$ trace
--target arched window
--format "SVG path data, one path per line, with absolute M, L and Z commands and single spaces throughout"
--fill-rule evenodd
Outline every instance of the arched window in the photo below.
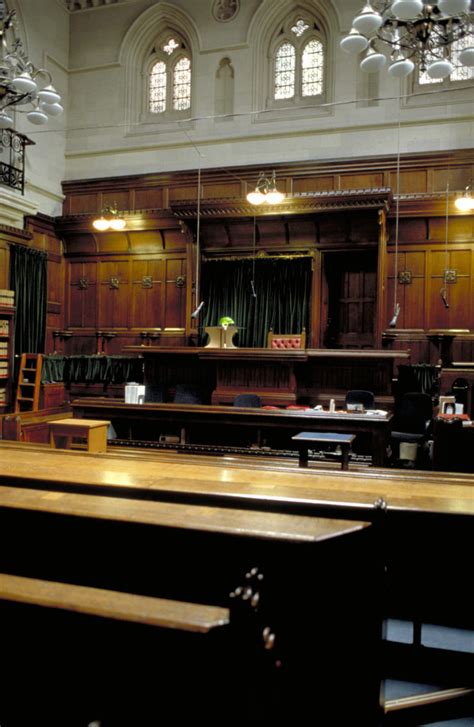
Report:
M 269 92 L 270 105 L 281 105 L 282 101 L 290 101 L 295 105 L 308 103 L 312 98 L 320 100 L 325 91 L 325 44 L 321 31 L 316 22 L 309 17 L 298 15 L 288 20 L 279 28 L 272 41 L 271 47 L 272 69 L 270 94 Z
M 184 40 L 176 33 L 169 32 L 162 34 L 151 50 L 151 59 L 149 63 L 148 82 L 148 111 L 154 114 L 162 114 L 167 117 L 180 114 L 191 109 L 191 90 L 192 70 L 190 53 Z

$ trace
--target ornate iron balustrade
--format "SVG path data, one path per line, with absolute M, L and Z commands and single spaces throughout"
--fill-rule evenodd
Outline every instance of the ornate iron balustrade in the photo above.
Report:
M 24 193 L 25 171 L 25 147 L 34 143 L 24 135 L 9 129 L 4 129 L 0 131 L 0 183 Z

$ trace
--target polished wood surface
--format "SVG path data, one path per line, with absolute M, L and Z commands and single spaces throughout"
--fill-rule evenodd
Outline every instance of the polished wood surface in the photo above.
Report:
M 63 487 L 82 492 L 93 490 L 106 493 L 108 489 L 132 497 L 139 494 L 152 498 L 168 494 L 218 498 L 230 504 L 250 500 L 258 507 L 282 504 L 312 507 L 333 507 L 361 511 L 373 511 L 375 502 L 380 498 L 385 500 L 388 512 L 432 513 L 474 516 L 474 475 L 366 469 L 356 472 L 327 471 L 314 468 L 290 470 L 267 463 L 258 467 L 257 463 L 233 462 L 233 457 L 208 457 L 142 453 L 93 455 L 75 451 L 56 451 L 34 446 L 2 441 L 0 445 L 0 484 L 7 486 L 18 485 L 34 487 L 43 481 L 51 488 Z M 59 493 L 53 498 L 46 498 L 45 502 L 62 502 Z
M 302 431 L 328 431 L 367 435 L 373 464 L 383 467 L 393 414 L 371 415 L 364 413 L 338 411 L 332 412 L 307 409 L 273 409 L 187 404 L 149 404 L 137 405 L 109 399 L 84 398 L 72 401 L 72 407 L 75 417 L 96 418 L 107 418 L 112 421 L 120 438 L 157 440 L 160 433 L 177 434 L 184 437 L 186 443 L 199 444 L 249 444 L 249 439 L 254 444 L 260 446 L 264 444 L 276 449 L 293 449 L 292 436 Z
M 229 623 L 229 612 L 226 608 L 144 596 L 77 585 L 42 580 L 0 573 L 0 601 L 7 601 L 53 608 L 122 621 L 126 621 L 164 628 L 206 633 L 212 629 Z
M 86 443 L 87 451 L 92 453 L 105 452 L 107 448 L 107 429 L 111 421 L 101 420 L 93 420 L 68 418 L 53 421 L 49 423 L 50 437 L 50 446 L 53 448 L 71 448 L 73 438 L 86 438 Z

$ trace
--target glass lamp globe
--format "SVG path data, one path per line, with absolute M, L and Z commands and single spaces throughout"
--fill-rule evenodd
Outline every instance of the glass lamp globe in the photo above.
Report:
M 13 125 L 13 120 L 5 111 L 1 111 L 0 114 L 0 129 L 4 129 L 9 128 Z
M 391 11 L 396 17 L 402 20 L 406 20 L 414 18 L 423 10 L 423 4 L 422 0 L 395 0 L 392 4 Z
M 109 227 L 109 221 L 107 220 L 102 216 L 101 218 L 94 220 L 92 224 L 94 228 L 100 231 L 105 231 L 110 228 Z
M 466 66 L 474 66 L 474 46 L 472 46 L 464 49 L 459 53 L 458 58 L 461 63 Z
M 52 85 L 51 85 L 39 90 L 37 94 L 38 98 L 42 101 L 46 103 L 57 103 L 61 100 L 61 96 L 56 91 Z
M 456 15 L 464 12 L 468 12 L 470 7 L 470 0 L 438 0 L 437 4 L 440 10 L 444 13 L 448 15 Z
M 247 194 L 247 199 L 251 204 L 256 205 L 260 205 L 265 201 L 265 197 L 257 190 L 254 191 Z
M 28 72 L 25 72 L 16 77 L 12 79 L 11 84 L 15 90 L 21 93 L 34 93 L 37 89 L 37 85 Z
M 28 113 L 26 117 L 27 117 L 28 121 L 36 125 L 42 125 L 48 121 L 48 117 L 41 109 L 37 109 Z
M 118 217 L 113 219 L 110 222 L 110 227 L 115 230 L 123 230 L 126 224 L 125 220 L 122 218 Z
M 427 73 L 431 78 L 436 79 L 443 79 L 447 77 L 452 73 L 453 69 L 453 65 L 449 61 L 445 60 L 439 60 L 430 64 L 427 69 Z
M 388 73 L 393 77 L 402 78 L 407 76 L 414 70 L 415 64 L 410 59 L 402 57 L 397 57 L 391 64 L 388 69 Z
M 266 194 L 266 200 L 268 204 L 278 204 L 283 200 L 285 195 L 282 193 L 275 190 L 276 191 L 271 191 Z
M 350 53 L 357 54 L 361 52 L 366 49 L 368 45 L 368 41 L 366 37 L 362 35 L 354 28 L 353 28 L 348 35 L 343 38 L 340 42 L 340 47 L 346 52 Z
M 353 27 L 360 33 L 366 35 L 370 35 L 381 27 L 383 20 L 380 14 L 373 10 L 374 9 L 368 4 L 366 4 L 360 14 L 353 19 Z
M 58 116 L 62 114 L 64 110 L 61 104 L 57 103 L 40 103 L 40 109 L 45 112 L 49 116 Z
M 371 48 L 370 48 L 365 57 L 361 62 L 360 65 L 361 70 L 368 73 L 378 72 L 385 64 L 387 59 L 383 54 L 378 52 Z

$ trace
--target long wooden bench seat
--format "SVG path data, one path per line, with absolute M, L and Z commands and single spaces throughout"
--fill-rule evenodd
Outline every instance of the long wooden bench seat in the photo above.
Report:
M 63 627 L 62 609 L 56 608 L 53 615 L 33 628 L 28 604 L 14 604 L 14 618 L 8 604 L 3 604 L 0 624 L 6 625 L 12 616 L 16 635 L 2 644 L 3 663 L 20 665 L 15 655 L 19 642 L 23 660 L 33 645 L 32 661 L 47 648 L 41 636 L 44 632 L 68 670 L 70 657 L 79 650 L 78 664 L 88 663 L 82 640 L 94 655 L 94 702 L 100 703 L 101 674 L 107 674 L 107 695 L 116 681 L 115 700 L 126 696 L 128 724 L 141 723 L 130 712 L 132 702 L 144 702 L 154 714 L 162 702 L 160 674 L 175 674 L 182 698 L 169 686 L 178 709 L 190 703 L 196 716 L 206 717 L 215 698 L 222 708 L 213 724 L 222 724 L 222 709 L 229 709 L 229 714 L 253 713 L 260 719 L 278 720 L 280 713 L 290 717 L 295 703 L 317 715 L 324 724 L 329 712 L 344 723 L 355 712 L 366 725 L 377 724 L 379 713 L 381 614 L 379 598 L 382 578 L 376 529 L 368 523 L 201 505 L 67 492 L 47 486 L 54 472 L 71 474 L 89 454 L 52 451 L 48 477 L 35 477 L 37 488 L 10 485 L 0 484 L 0 529 L 3 546 L 0 550 L 0 571 L 23 578 L 72 583 L 80 587 L 131 593 L 137 596 L 201 603 L 228 609 L 230 592 L 244 594 L 236 624 L 239 636 L 209 657 L 194 644 L 195 631 L 182 638 L 165 628 L 158 641 L 140 640 L 142 655 L 137 654 L 137 636 L 124 637 L 122 629 L 103 642 L 102 627 L 96 626 L 92 642 L 89 627 L 80 630 Z M 31 473 L 37 469 L 34 460 L 49 456 L 44 449 L 26 448 Z M 248 597 L 248 577 L 256 568 L 261 576 Z M 21 688 L 27 692 L 36 675 L 29 668 Z M 368 667 L 357 669 L 362 651 L 368 659 Z M 73 643 L 66 655 L 57 637 Z M 144 672 L 139 660 L 147 661 L 157 672 Z M 83 671 L 72 665 L 74 679 L 82 680 Z M 358 595 L 348 614 L 347 603 L 356 591 Z M 276 634 L 274 651 L 264 647 L 274 641 L 267 633 Z M 347 703 L 337 699 L 343 684 Z M 313 698 L 315 682 L 319 685 L 317 705 Z M 218 699 L 221 693 L 228 700 L 228 708 Z M 97 455 L 104 466 L 108 455 Z M 199 685 L 198 694 L 193 684 L 193 674 Z M 249 618 L 249 629 L 240 627 Z M 56 455 L 66 458 L 61 465 Z M 7 685 L 13 683 L 7 672 Z
M 221 607 L 157 598 L 66 583 L 42 580 L 0 573 L 0 600 L 68 611 L 109 619 L 139 623 L 162 628 L 205 633 L 229 623 L 229 610 Z

